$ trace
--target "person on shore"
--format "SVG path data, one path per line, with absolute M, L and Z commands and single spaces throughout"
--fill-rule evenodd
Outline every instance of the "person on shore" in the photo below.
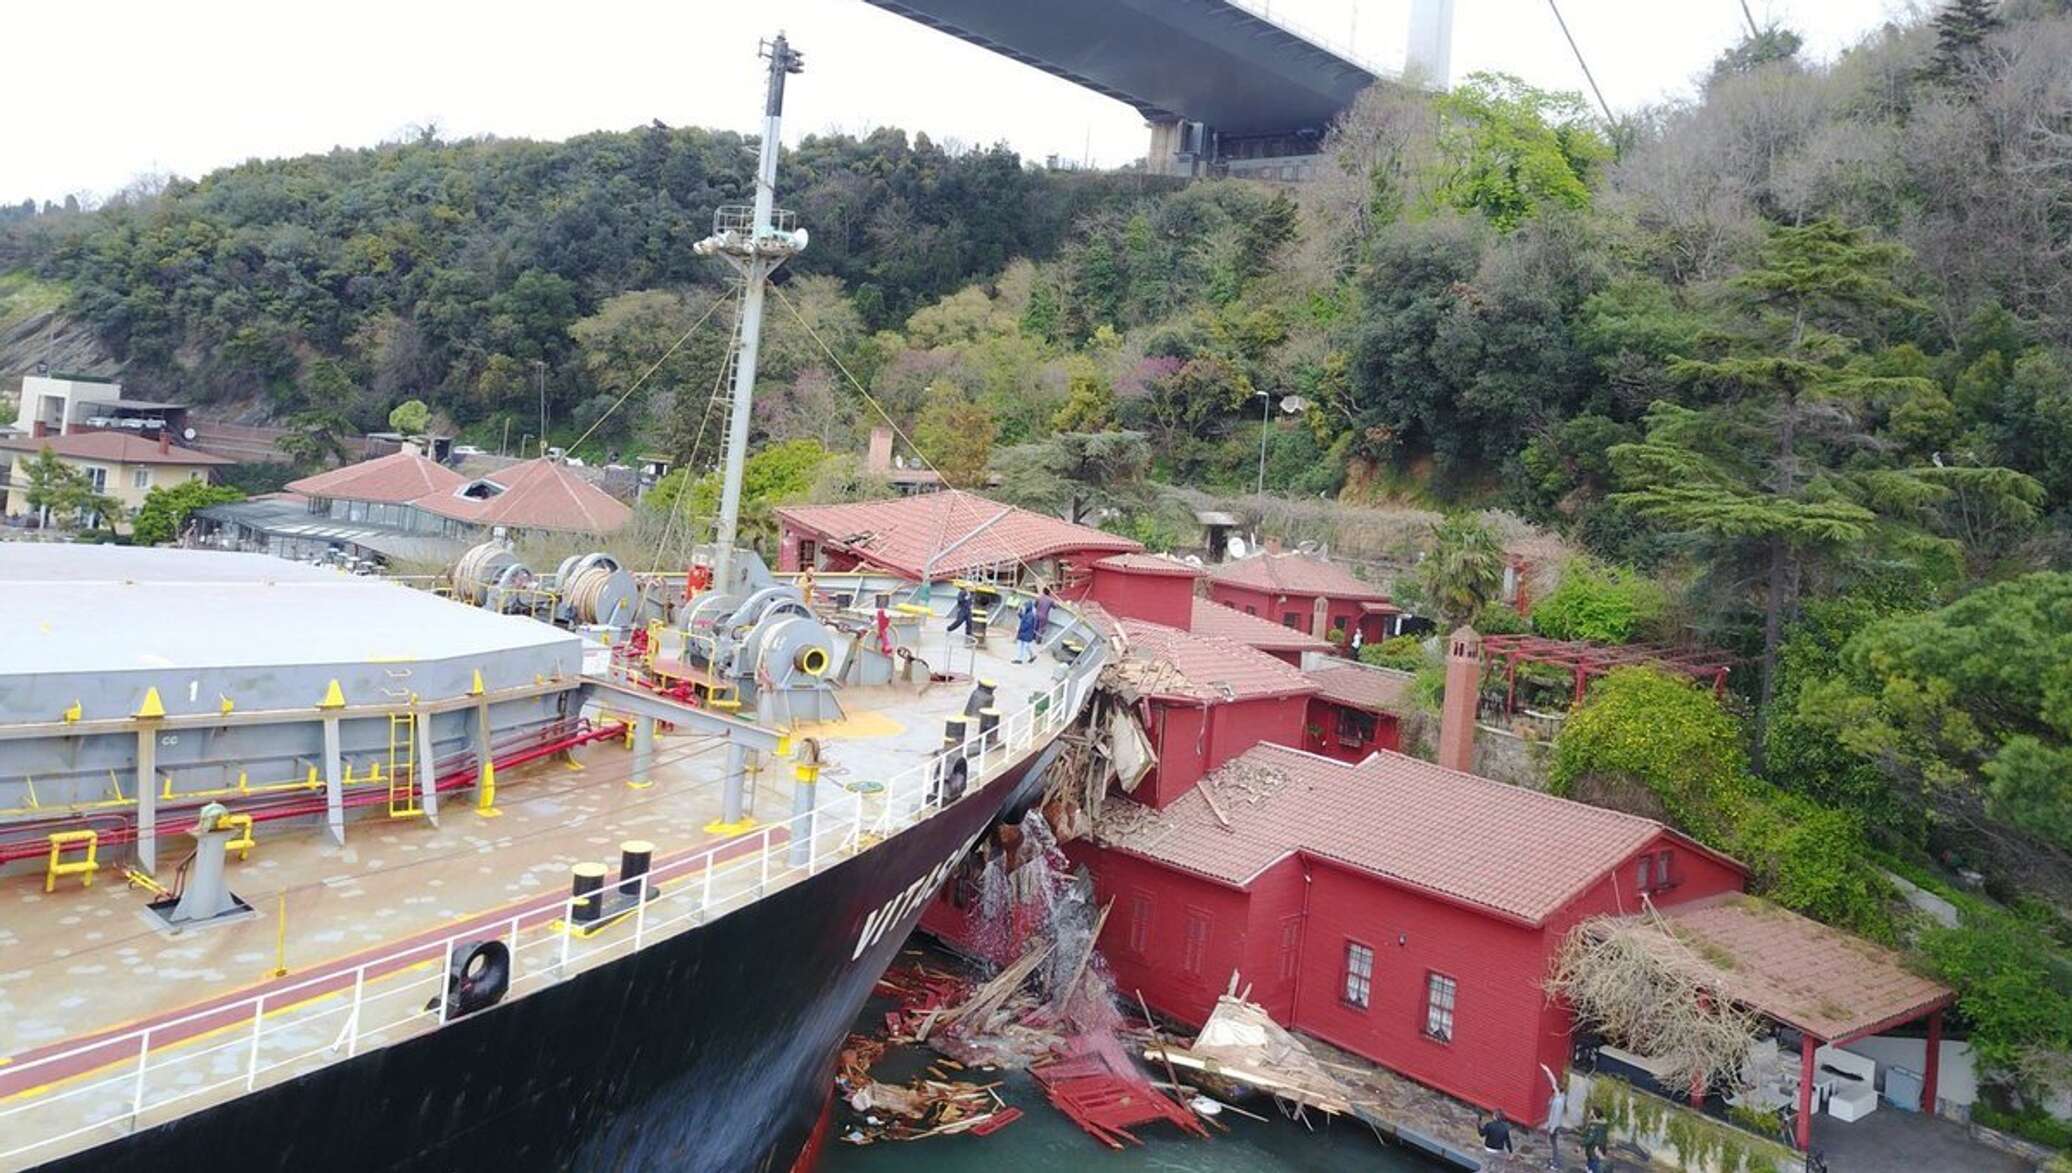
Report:
M 1594 1106 L 1590 1108 L 1581 1136 L 1586 1168 L 1590 1173 L 1604 1173 L 1609 1167 L 1607 1156 L 1609 1125 L 1602 1107 Z
M 1032 662 L 1036 659 L 1035 642 L 1041 626 L 1038 617 L 1037 603 L 1033 600 L 1024 602 L 1019 613 L 1017 632 L 1017 651 L 1013 662 L 1018 664 Z
M 946 630 L 950 632 L 965 631 L 967 644 L 973 636 L 973 596 L 968 588 L 960 587 L 954 603 L 950 621 Z
M 1550 1089 L 1545 1126 L 1550 1145 L 1549 1169 L 1558 1170 L 1562 1168 L 1559 1146 L 1561 1132 L 1565 1123 L 1567 1103 L 1565 1091 L 1554 1072 L 1546 1065 L 1542 1063 L 1541 1068 L 1549 1083 Z
M 1499 1108 L 1490 1120 L 1483 1123 L 1478 1130 L 1482 1139 L 1484 1152 L 1495 1156 L 1499 1155 L 1508 1159 L 1509 1155 L 1515 1152 L 1508 1121 L 1503 1111 Z

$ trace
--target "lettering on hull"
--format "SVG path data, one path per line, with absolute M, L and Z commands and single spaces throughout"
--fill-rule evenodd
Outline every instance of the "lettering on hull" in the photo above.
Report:
M 869 914 L 864 922 L 851 958 L 854 962 L 879 941 L 890 928 L 933 895 L 984 832 L 983 827 L 946 858 L 891 899 Z

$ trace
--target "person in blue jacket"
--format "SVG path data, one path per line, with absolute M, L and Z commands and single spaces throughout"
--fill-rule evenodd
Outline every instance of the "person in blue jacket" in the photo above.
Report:
M 1017 634 L 1017 650 L 1014 663 L 1032 662 L 1036 658 L 1035 643 L 1041 625 L 1037 604 L 1032 600 L 1023 603 L 1019 611 Z

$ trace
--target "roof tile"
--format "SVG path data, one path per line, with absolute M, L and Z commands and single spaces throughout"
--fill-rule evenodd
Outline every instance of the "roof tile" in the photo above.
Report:
M 1216 636 L 1266 651 L 1334 651 L 1333 645 L 1304 631 L 1277 623 L 1198 596 L 1194 601 L 1190 629 L 1199 634 Z
M 1213 566 L 1207 570 L 1211 581 L 1283 594 L 1327 595 L 1334 598 L 1387 601 L 1388 595 L 1371 584 L 1361 581 L 1340 566 L 1327 560 L 1296 552 L 1259 553 Z
M 1364 665 L 1345 663 L 1310 669 L 1306 673 L 1319 687 L 1319 698 L 1370 712 L 1401 712 L 1407 706 L 1412 681 L 1406 677 Z
M 121 432 L 103 431 L 87 431 L 58 436 L 22 437 L 0 440 L 0 448 L 35 453 L 47 447 L 60 457 L 121 463 L 171 465 L 224 465 L 235 463 L 222 457 L 175 445 L 162 452 L 156 440 Z
M 1484 907 L 1537 925 L 1665 829 L 1654 821 L 1488 780 L 1396 753 L 1379 752 L 1356 766 L 1279 745 L 1259 744 L 1217 771 L 1161 812 L 1130 811 L 1118 833 L 1101 832 L 1104 843 L 1231 884 L 1244 885 L 1269 865 L 1296 852 L 1337 862 L 1407 885 Z M 1199 787 L 1213 785 L 1232 829 L 1221 826 Z
M 1831 1041 L 1869 1029 L 1908 1020 L 1955 998 L 1950 989 L 1906 970 L 1898 954 L 1756 898 L 1736 893 L 1663 908 L 1666 928 L 1693 948 L 1677 949 L 1680 960 L 1696 968 L 1699 983 L 1742 1004 Z
M 1315 691 L 1316 685 L 1302 673 L 1285 662 L 1257 650 L 1219 637 L 1187 632 L 1141 620 L 1126 618 L 1109 621 L 1119 628 L 1126 643 L 1129 657 L 1144 662 L 1164 662 L 1190 683 L 1190 700 L 1247 700 L 1306 694 Z
M 786 525 L 818 535 L 824 542 L 849 550 L 877 565 L 918 579 L 928 572 L 937 578 L 985 567 L 1031 561 L 1071 552 L 1115 553 L 1140 551 L 1139 542 L 1039 513 L 1012 507 L 963 491 L 947 490 L 909 497 L 831 505 L 779 507 L 775 512 Z
M 286 489 L 309 497 L 365 501 L 392 504 L 407 504 L 434 493 L 450 493 L 467 483 L 464 477 L 436 462 L 415 453 L 398 451 L 389 455 L 347 465 L 287 483 Z

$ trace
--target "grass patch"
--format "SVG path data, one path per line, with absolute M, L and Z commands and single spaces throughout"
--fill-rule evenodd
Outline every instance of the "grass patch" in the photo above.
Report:
M 24 270 L 0 271 L 0 329 L 33 316 L 60 308 L 69 296 L 69 290 L 61 283 L 42 280 Z

